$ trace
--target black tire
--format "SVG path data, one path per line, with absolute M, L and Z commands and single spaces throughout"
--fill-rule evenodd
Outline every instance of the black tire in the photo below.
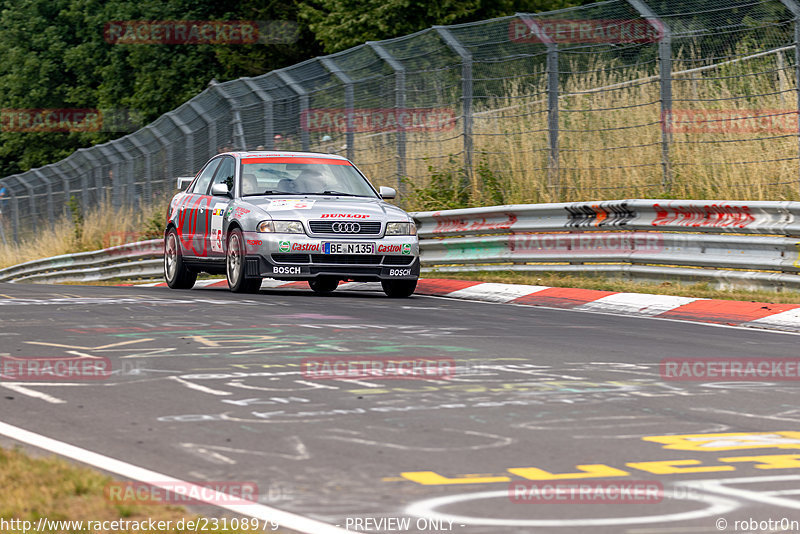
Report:
M 338 286 L 339 280 L 335 278 L 325 277 L 319 277 L 308 281 L 309 286 L 315 293 L 320 294 L 327 294 L 333 292 Z
M 191 289 L 195 284 L 197 277 L 197 273 L 188 269 L 183 261 L 180 246 L 180 240 L 175 228 L 171 228 L 165 237 L 164 256 L 164 276 L 168 286 L 172 289 Z
M 240 229 L 236 228 L 228 235 L 226 251 L 226 275 L 230 291 L 237 293 L 255 293 L 259 291 L 262 282 L 261 278 L 245 278 L 245 251 L 243 234 Z
M 384 293 L 389 297 L 394 298 L 405 298 L 411 296 L 415 291 L 417 283 L 417 279 L 411 280 L 382 280 L 381 283 Z

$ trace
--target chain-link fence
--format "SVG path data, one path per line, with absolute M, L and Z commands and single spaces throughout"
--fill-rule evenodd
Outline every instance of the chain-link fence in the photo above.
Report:
M 412 35 L 364 45 L 262 75 L 217 84 L 138 131 L 111 142 L 78 151 L 62 161 L 0 180 L 0 236 L 17 240 L 40 225 L 57 220 L 72 197 L 86 210 L 105 200 L 117 206 L 152 202 L 174 192 L 176 176 L 193 175 L 210 156 L 224 149 L 310 150 L 345 154 L 379 185 L 393 185 L 405 192 L 400 201 L 410 208 L 643 197 L 758 199 L 800 199 L 800 139 L 798 135 L 800 3 L 796 0 L 610 0 L 586 6 L 538 14 L 522 14 L 475 23 L 430 28 Z

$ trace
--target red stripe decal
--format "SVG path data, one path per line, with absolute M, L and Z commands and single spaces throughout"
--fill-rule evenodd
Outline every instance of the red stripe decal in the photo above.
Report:
M 520 297 L 511 301 L 511 303 L 560 308 L 573 308 L 580 305 L 588 303 L 610 295 L 616 294 L 618 292 L 567 288 L 550 288 L 532 294 Z
M 751 321 L 800 307 L 795 304 L 776 304 L 756 302 L 715 300 L 700 300 L 689 303 L 658 315 L 659 317 L 725 324 L 736 324 Z
M 346 160 L 333 159 L 327 158 L 316 158 L 286 157 L 259 157 L 255 158 L 250 158 L 242 159 L 243 164 L 276 163 L 316 164 L 341 165 L 351 166 L 350 162 Z
M 415 293 L 425 295 L 445 295 L 451 292 L 481 284 L 483 282 L 459 280 L 439 279 L 419 279 Z

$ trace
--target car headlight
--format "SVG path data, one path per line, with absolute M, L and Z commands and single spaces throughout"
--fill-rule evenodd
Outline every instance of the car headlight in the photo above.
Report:
M 263 233 L 305 233 L 301 221 L 262 221 L 257 226 L 257 231 Z
M 417 231 L 415 223 L 411 222 L 388 222 L 386 228 L 386 235 L 416 235 Z

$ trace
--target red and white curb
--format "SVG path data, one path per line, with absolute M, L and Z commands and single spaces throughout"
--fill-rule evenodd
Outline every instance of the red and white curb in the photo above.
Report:
M 442 279 L 420 279 L 415 294 L 489 302 L 555 308 L 633 316 L 660 318 L 735 326 L 793 331 L 800 331 L 800 304 L 777 304 L 761 302 L 723 300 L 651 294 L 617 292 L 583 289 Z M 262 283 L 262 289 L 309 289 L 306 282 L 289 282 L 266 279 Z M 381 291 L 380 284 L 351 282 L 340 284 L 339 290 Z M 194 288 L 227 288 L 227 282 L 223 280 L 199 280 Z M 137 285 L 151 287 L 165 287 L 164 282 Z

